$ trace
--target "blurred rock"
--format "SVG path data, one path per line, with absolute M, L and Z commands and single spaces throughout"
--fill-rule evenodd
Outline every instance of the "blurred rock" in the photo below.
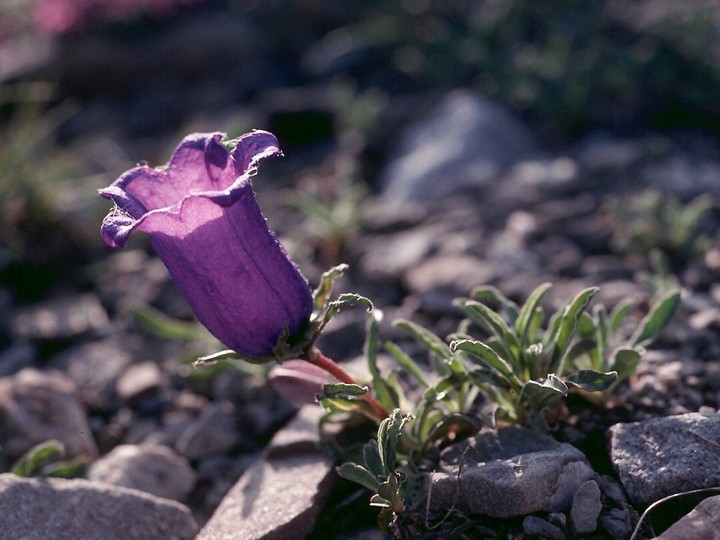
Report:
M 91 464 L 87 476 L 88 480 L 136 489 L 160 497 L 180 501 L 184 500 L 194 487 L 196 475 L 187 460 L 166 446 L 154 445 L 120 445 Z
M 643 157 L 644 149 L 639 141 L 628 139 L 619 139 L 601 134 L 592 134 L 580 142 L 577 154 L 577 158 L 581 166 L 592 171 L 622 171 L 637 163 Z
M 90 430 L 85 413 L 77 398 L 75 384 L 64 375 L 58 372 L 41 372 L 29 367 L 10 377 L 0 378 L 0 443 L 11 462 L 37 444 L 54 438 L 64 444 L 67 458 L 85 456 L 91 459 L 97 456 L 98 451 Z
M 318 446 L 317 422 L 323 410 L 313 405 L 302 408 L 295 419 L 275 436 L 269 446 L 265 457 L 253 465 L 240 479 L 224 499 L 213 516 L 197 535 L 197 540 L 285 540 L 291 538 L 303 538 L 313 530 L 316 521 L 335 482 L 334 462 L 321 453 Z
M 628 538 L 633 528 L 633 524 L 628 506 L 624 508 L 613 508 L 606 514 L 602 515 L 599 519 L 599 526 L 614 540 L 624 540 Z
M 633 503 L 642 506 L 646 506 L 666 496 L 676 493 L 720 485 L 720 470 L 717 466 L 718 446 L 720 439 L 720 414 L 691 413 L 678 416 L 658 418 L 640 422 L 616 424 L 610 428 L 610 457 L 624 487 Z
M 660 190 L 666 193 L 671 193 L 684 198 L 690 198 L 705 193 L 720 194 L 720 163 L 713 161 L 703 161 L 693 157 L 682 155 L 674 155 L 662 161 L 650 164 L 642 170 L 642 178 L 649 186 Z
M 36 348 L 33 344 L 26 342 L 11 343 L 11 345 L 0 353 L 0 377 L 10 376 L 16 373 L 22 369 L 28 367 L 36 360 Z
M 445 451 L 440 467 L 431 475 L 432 489 L 431 510 L 441 513 L 452 507 L 461 512 L 503 518 L 545 511 L 557 512 L 570 510 L 575 495 L 583 484 L 595 477 L 595 473 L 583 454 L 571 445 L 557 442 L 549 436 L 519 427 L 513 426 L 478 435 Z
M 76 296 L 56 298 L 21 308 L 13 318 L 11 325 L 13 334 L 20 339 L 66 339 L 74 337 L 103 328 L 108 322 L 108 317 L 96 296 L 92 294 L 84 294 Z
M 213 402 L 204 409 L 198 418 L 188 425 L 184 430 L 177 441 L 176 448 L 179 453 L 191 460 L 227 451 L 234 447 L 240 440 L 239 434 L 236 427 L 234 415 L 234 408 L 230 402 Z
M 682 518 L 657 537 L 656 540 L 667 540 L 710 539 L 714 540 L 720 537 L 720 496 L 716 496 L 705 499 L 701 502 L 687 515 Z
M 588 480 L 580 486 L 574 495 L 570 514 L 573 531 L 577 534 L 593 533 L 597 527 L 597 521 L 602 509 L 601 492 L 596 480 Z
M 21 478 L 12 474 L 1 474 L 0 479 L 0 510 L 3 538 L 33 540 L 71 540 L 101 538 L 105 540 L 189 540 L 194 537 L 197 526 L 188 508 L 174 501 L 165 500 L 139 491 L 82 480 L 69 480 L 49 478 Z
M 523 521 L 523 530 L 525 534 L 532 537 L 536 537 L 548 540 L 565 540 L 565 535 L 560 528 L 549 522 L 539 517 L 532 515 L 528 515 Z
M 360 266 L 370 279 L 379 281 L 398 278 L 406 271 L 419 265 L 429 254 L 435 246 L 437 234 L 446 228 L 435 225 L 429 226 L 416 226 L 411 229 L 392 234 L 386 234 L 378 236 L 365 247 L 364 253 Z
M 116 390 L 119 398 L 125 403 L 132 403 L 153 392 L 160 388 L 165 381 L 165 377 L 155 362 L 143 362 L 143 363 L 132 365 L 119 377 L 116 383 Z
M 47 365 L 52 368 L 60 370 L 76 383 L 78 390 L 83 402 L 96 408 L 110 408 L 117 400 L 115 394 L 116 381 L 127 367 L 132 364 L 139 350 L 147 350 L 147 344 L 137 336 L 125 336 L 110 338 L 72 346 L 50 359 Z
M 517 120 L 504 109 L 479 95 L 465 90 L 456 90 L 447 95 L 433 110 L 408 127 L 395 155 L 381 174 L 382 198 L 387 207 L 427 203 L 461 192 L 470 188 L 480 189 L 492 183 L 506 169 L 536 152 L 536 146 L 531 133 Z

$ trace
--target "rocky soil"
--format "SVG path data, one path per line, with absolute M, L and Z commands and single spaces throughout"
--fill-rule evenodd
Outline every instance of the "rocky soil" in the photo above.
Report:
M 481 284 L 493 285 L 520 303 L 540 282 L 553 282 L 547 307 L 555 307 L 589 285 L 602 288 L 594 302 L 611 306 L 630 297 L 642 317 L 657 287 L 672 283 L 685 289 L 677 318 L 643 357 L 636 375 L 620 386 L 606 408 L 572 395 L 554 431 L 547 436 L 519 428 L 496 431 L 486 427 L 476 436 L 444 451 L 426 482 L 430 500 L 400 516 L 391 531 L 399 538 L 630 538 L 643 511 L 655 501 L 684 492 L 651 513 L 636 537 L 690 538 L 688 530 L 719 536 L 720 438 L 720 139 L 708 130 L 590 129 L 575 137 L 557 138 L 547 125 L 460 83 L 451 88 L 416 86 L 397 93 L 341 95 L 326 75 L 341 71 L 347 56 L 329 56 L 320 41 L 299 59 L 277 56 L 270 39 L 245 19 L 202 10 L 167 27 L 161 45 L 118 43 L 98 30 L 67 37 L 24 77 L 31 81 L 59 73 L 60 89 L 82 104 L 56 133 L 67 149 L 92 148 L 97 176 L 86 177 L 78 198 L 66 197 L 52 216 L 14 215 L 4 206 L 3 224 L 21 239 L 22 255 L 3 263 L 0 275 L 0 439 L 5 471 L 33 446 L 51 439 L 63 442 L 66 460 L 83 459 L 87 465 L 77 480 L 0 474 L 0 526 L 8 538 L 203 538 L 380 538 L 368 493 L 337 479 L 332 458 L 319 447 L 315 425 L 320 408 L 288 404 L 266 384 L 263 369 L 225 364 L 195 370 L 190 364 L 198 356 L 223 348 L 196 325 L 164 268 L 141 238 L 119 252 L 99 244 L 99 221 L 106 206 L 85 195 L 110 182 L 134 161 L 164 162 L 180 130 L 242 130 L 254 127 L 277 131 L 286 156 L 263 164 L 254 184 L 264 213 L 312 284 L 329 266 L 346 261 L 351 267 L 337 289 L 367 295 L 385 315 L 381 333 L 417 352 L 389 322 L 403 316 L 447 336 L 462 318 L 451 301 Z M 323 351 L 362 376 L 363 311 L 340 313 L 319 341 Z M 658 215 L 676 199 L 684 204 L 703 194 L 710 204 L 697 226 L 678 242 Z M 344 208 L 330 227 L 298 209 L 299 193 L 313 193 L 331 208 Z M 181 57 L 213 59 L 237 67 L 197 84 Z M 669 278 L 652 266 L 652 248 L 662 248 L 671 267 Z M 364 106 L 378 116 L 369 128 L 347 118 Z M 293 84 L 285 62 L 305 65 L 303 84 Z M 364 58 L 378 53 L 358 46 L 349 51 Z M 315 13 L 315 34 L 330 24 Z M 149 77 L 160 66 L 172 66 L 163 77 Z

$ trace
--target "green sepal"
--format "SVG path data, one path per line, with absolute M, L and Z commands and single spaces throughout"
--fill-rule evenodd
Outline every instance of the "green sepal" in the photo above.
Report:
M 320 282 L 317 287 L 313 292 L 313 302 L 314 312 L 317 314 L 321 313 L 327 306 L 329 297 L 332 292 L 334 282 L 344 274 L 350 266 L 346 264 L 340 264 L 330 269 L 323 273 L 320 279 Z

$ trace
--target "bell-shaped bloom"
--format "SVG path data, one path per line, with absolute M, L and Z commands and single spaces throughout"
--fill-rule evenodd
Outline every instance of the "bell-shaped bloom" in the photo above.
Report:
M 121 247 L 135 229 L 147 233 L 153 246 L 198 319 L 218 340 L 241 355 L 256 357 L 271 356 L 280 338 L 290 336 L 304 329 L 310 318 L 313 306 L 312 294 L 307 282 L 267 225 L 254 196 L 251 181 L 260 159 L 280 153 L 276 138 L 269 132 L 254 131 L 226 144 L 235 144 L 230 153 L 222 143 L 223 133 L 191 134 L 181 142 L 164 168 L 136 167 L 126 172 L 99 194 L 115 202 L 115 207 L 103 221 L 102 232 L 104 242 L 113 247 Z

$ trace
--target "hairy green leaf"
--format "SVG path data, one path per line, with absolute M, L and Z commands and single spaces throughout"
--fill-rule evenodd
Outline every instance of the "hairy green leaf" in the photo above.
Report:
M 580 315 L 587 307 L 590 301 L 598 290 L 597 286 L 581 291 L 564 310 L 558 322 L 558 327 L 550 362 L 547 369 L 548 373 L 562 374 L 563 368 L 563 359 L 574 335 Z
M 350 462 L 346 462 L 336 468 L 338 475 L 346 479 L 357 483 L 376 493 L 380 483 L 371 472 L 360 465 Z
M 604 373 L 592 370 L 580 370 L 563 380 L 567 385 L 571 385 L 582 389 L 589 392 L 601 392 L 606 390 L 612 386 L 618 379 L 618 375 L 615 371 Z
M 449 346 L 433 333 L 419 325 L 410 321 L 404 320 L 398 320 L 394 322 L 394 326 L 398 327 L 412 335 L 417 341 L 436 354 L 441 359 L 447 360 L 452 358 L 453 354 Z
M 509 299 L 496 287 L 489 285 L 486 285 L 473 288 L 470 297 L 483 303 L 492 302 L 498 305 L 498 307 L 507 313 L 511 321 L 516 321 L 519 315 L 519 309 L 517 305 Z
M 503 342 L 515 350 L 519 350 L 519 344 L 516 337 L 502 317 L 485 305 L 480 302 L 472 300 L 461 299 L 455 303 L 460 307 L 477 323 L 491 332 L 499 341 Z
M 641 321 L 638 328 L 631 339 L 632 346 L 645 346 L 654 340 L 671 321 L 675 314 L 681 302 L 681 291 L 677 289 L 667 292 L 654 303 L 649 312 Z
M 452 350 L 460 350 L 466 352 L 471 360 L 475 362 L 495 370 L 507 379 L 510 384 L 519 390 L 522 385 L 513 371 L 512 366 L 497 354 L 497 352 L 487 345 L 479 341 L 471 340 L 464 340 L 460 341 L 455 341 L 451 343 Z
M 618 376 L 618 380 L 623 381 L 633 374 L 634 374 L 642 356 L 638 350 L 630 348 L 620 348 L 614 352 L 610 365 L 611 369 L 617 372 Z
M 537 310 L 542 299 L 552 285 L 549 283 L 543 283 L 532 292 L 521 309 L 515 325 L 520 344 L 521 349 L 532 343 L 534 336 L 530 335 L 529 331 L 531 327 L 531 321 L 537 314 Z
M 65 447 L 60 441 L 54 440 L 49 440 L 35 446 L 22 455 L 12 467 L 11 472 L 17 476 L 26 477 L 32 476 L 44 463 L 50 460 L 62 458 L 65 452 Z
M 395 344 L 391 342 L 385 342 L 384 347 L 406 371 L 411 376 L 424 388 L 429 387 L 429 383 L 427 380 L 424 372 L 412 358 L 403 351 Z

